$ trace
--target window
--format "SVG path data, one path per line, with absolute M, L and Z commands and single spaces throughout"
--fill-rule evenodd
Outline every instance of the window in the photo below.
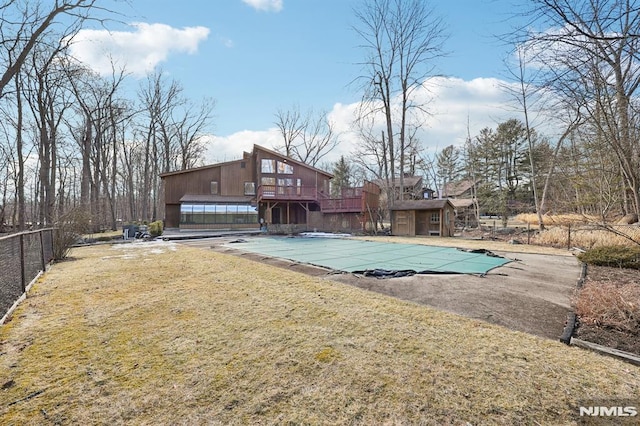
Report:
M 431 215 L 430 219 L 430 223 L 437 224 L 435 223 L 440 223 L 440 212 L 432 212 Z
M 258 213 L 256 208 L 246 204 L 185 204 L 181 204 L 181 218 L 180 220 L 182 224 L 223 224 L 227 225 L 234 224 L 258 224 Z
M 241 169 L 245 169 L 246 167 L 246 161 L 245 163 L 244 161 L 240 163 L 240 165 Z
M 261 185 L 275 185 L 276 183 L 276 181 L 274 177 L 262 177 L 261 180 Z
M 278 161 L 277 163 L 278 171 L 279 174 L 293 174 L 293 166 L 290 165 L 285 162 Z
M 264 173 L 275 173 L 275 160 L 267 159 L 262 159 L 261 162 L 261 172 Z
M 255 195 L 256 193 L 255 187 L 255 183 L 253 182 L 244 182 L 244 195 Z
M 278 181 L 278 185 L 277 188 L 278 194 L 289 194 L 292 192 L 287 188 L 295 186 L 294 185 L 294 180 L 291 178 L 278 178 L 277 183 Z
M 213 195 L 217 195 L 218 193 L 218 182 L 216 181 L 211 181 L 211 187 L 210 185 L 211 194 Z

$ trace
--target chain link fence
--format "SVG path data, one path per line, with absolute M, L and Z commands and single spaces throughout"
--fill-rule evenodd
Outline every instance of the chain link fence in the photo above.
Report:
M 0 238 L 0 285 L 0 315 L 2 319 L 1 324 L 14 305 L 26 291 L 29 284 L 42 272 L 53 258 L 53 229 L 43 229 L 35 231 L 18 233 Z

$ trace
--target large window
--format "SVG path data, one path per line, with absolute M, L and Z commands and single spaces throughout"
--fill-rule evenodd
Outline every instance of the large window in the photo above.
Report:
M 261 162 L 261 172 L 264 173 L 275 173 L 275 160 L 267 159 L 262 159 Z
M 181 204 L 181 224 L 188 224 L 258 224 L 258 213 L 255 207 L 250 205 L 222 204 Z
M 278 173 L 281 174 L 293 174 L 293 166 L 285 162 L 278 161 L 277 163 Z
M 277 183 L 278 181 L 277 191 L 278 189 L 278 194 L 290 194 L 291 192 L 290 188 L 288 187 L 293 187 L 293 182 L 295 181 L 291 178 L 278 178 Z

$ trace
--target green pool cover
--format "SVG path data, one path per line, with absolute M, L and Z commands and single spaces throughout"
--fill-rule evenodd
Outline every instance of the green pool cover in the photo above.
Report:
M 485 251 L 473 252 L 463 251 L 455 248 L 359 240 L 344 238 L 262 237 L 228 245 L 238 250 L 320 266 L 335 270 L 353 273 L 370 274 L 374 271 L 391 273 L 400 271 L 427 274 L 425 273 L 485 274 L 490 270 L 512 261 Z

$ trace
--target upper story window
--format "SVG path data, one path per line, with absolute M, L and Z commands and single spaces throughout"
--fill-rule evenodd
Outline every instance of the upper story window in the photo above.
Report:
M 277 163 L 278 174 L 293 174 L 293 166 L 285 162 L 279 161 Z
M 219 188 L 218 187 L 218 182 L 216 181 L 211 181 L 210 188 L 211 194 L 213 195 L 217 195 L 218 193 Z
M 264 173 L 275 173 L 275 160 L 269 159 L 262 159 L 261 162 L 261 172 Z

